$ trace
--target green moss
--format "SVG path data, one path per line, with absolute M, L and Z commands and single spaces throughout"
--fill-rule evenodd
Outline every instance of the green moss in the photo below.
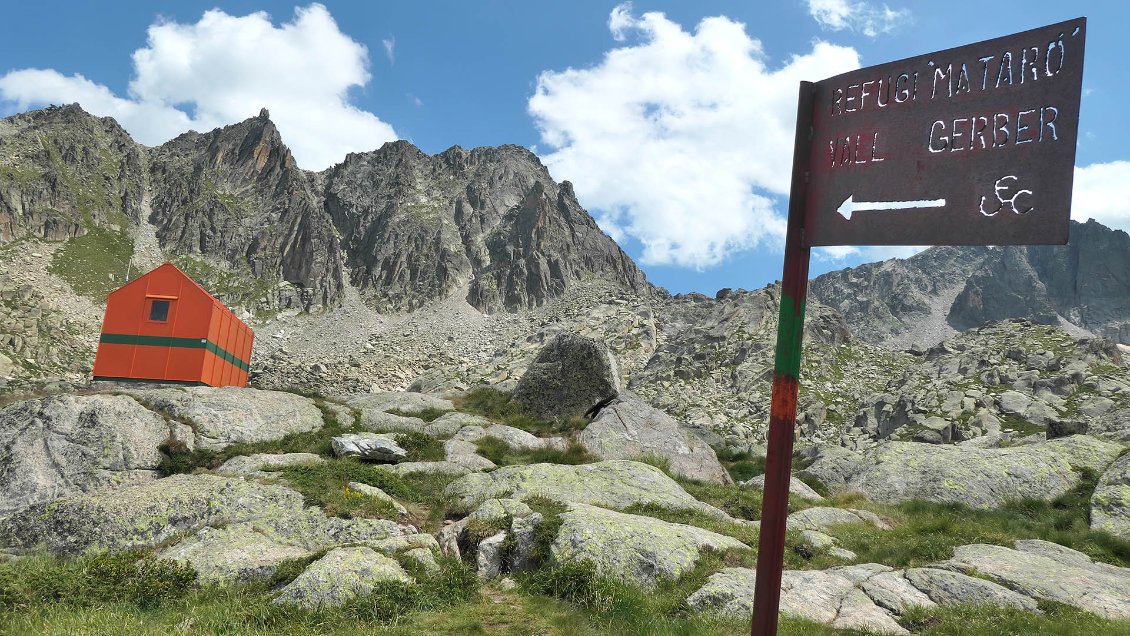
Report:
M 124 284 L 127 267 L 133 252 L 133 241 L 126 230 L 116 231 L 100 227 L 92 227 L 82 236 L 70 239 L 54 255 L 49 271 L 65 280 L 78 294 L 86 296 L 102 303 L 110 291 Z
M 756 526 L 727 521 L 700 511 L 670 508 L 655 504 L 635 504 L 622 511 L 627 513 L 651 517 L 668 522 L 694 526 L 734 538 L 753 548 L 757 548 L 759 532 Z M 751 558 L 743 558 L 743 563 L 753 566 L 755 562 Z
M 598 459 L 577 443 L 570 442 L 565 451 L 549 448 L 533 450 L 528 450 L 515 448 L 496 438 L 487 436 L 475 441 L 478 454 L 500 466 L 513 465 L 522 465 L 538 463 L 547 463 L 573 465 L 597 462 Z
M 589 423 L 586 418 L 572 418 L 559 422 L 552 422 L 538 419 L 508 394 L 488 387 L 479 387 L 454 400 L 458 410 L 483 416 L 487 418 L 543 437 L 582 430 Z
M 182 595 L 195 584 L 196 574 L 191 566 L 153 559 L 141 552 L 95 553 L 67 559 L 41 555 L 0 563 L 0 617 L 6 613 L 24 611 L 31 606 L 56 603 L 86 606 L 112 601 L 128 601 L 142 608 L 152 607 Z
M 1002 430 L 1007 429 L 1012 429 L 1015 433 L 1017 437 L 1021 437 L 1033 434 L 1046 433 L 1046 426 L 1033 423 L 1018 416 L 1007 414 L 999 414 L 999 418 Z
M 433 437 L 420 432 L 397 432 L 392 435 L 397 443 L 408 452 L 407 461 L 442 461 L 445 457 L 444 445 Z
M 1084 634 L 1098 636 L 1130 636 L 1130 621 L 1107 620 L 1090 613 L 1063 605 L 1049 602 L 1040 602 L 1042 613 L 1038 615 L 1015 608 L 986 605 L 953 605 L 924 609 L 910 609 L 900 620 L 900 624 L 914 633 L 932 636 L 979 636 L 991 634 L 995 636 L 1028 636 L 1036 634 L 1043 636 L 1074 636 Z
M 525 502 L 534 512 L 539 513 L 544 517 L 542 523 L 535 527 L 533 545 L 530 556 L 530 562 L 535 567 L 544 567 L 552 562 L 552 544 L 556 540 L 564 520 L 559 516 L 567 510 L 566 506 L 555 501 L 540 497 L 529 497 Z
M 974 510 L 961 505 L 912 501 L 893 506 L 882 506 L 857 499 L 834 498 L 828 505 L 866 508 L 894 521 L 892 529 L 883 531 L 866 524 L 855 524 L 838 528 L 833 533 L 841 542 L 841 546 L 858 554 L 860 562 L 876 562 L 898 567 L 923 565 L 951 558 L 955 547 L 975 543 L 989 543 L 1010 547 L 1019 539 L 1043 539 L 1080 551 L 1096 560 L 1130 568 L 1130 543 L 1104 532 L 1091 530 L 1089 522 L 1090 497 L 1098 478 L 1093 471 L 1083 471 L 1078 486 L 1053 501 L 1025 500 L 1011 502 L 996 510 Z
M 358 482 L 377 487 L 401 503 L 409 504 L 410 519 L 415 525 L 433 532 L 441 527 L 451 505 L 443 493 L 445 487 L 456 478 L 452 475 L 417 473 L 401 476 L 388 471 L 378 465 L 363 463 L 353 458 L 329 460 L 321 463 L 280 467 L 274 470 L 280 473 L 289 485 L 302 493 L 307 504 L 321 506 L 328 515 L 355 516 L 376 516 L 389 518 L 389 505 L 371 497 L 359 497 L 346 486 L 350 482 Z
M 720 451 L 716 453 L 719 460 L 729 473 L 734 482 L 744 482 L 764 473 L 765 467 L 765 457 L 746 451 L 729 450 L 731 451 Z
M 760 519 L 763 495 L 760 490 L 746 488 L 733 484 L 719 484 L 695 482 L 680 478 L 675 478 L 686 491 L 697 499 L 721 509 L 733 517 L 749 520 L 755 520 Z

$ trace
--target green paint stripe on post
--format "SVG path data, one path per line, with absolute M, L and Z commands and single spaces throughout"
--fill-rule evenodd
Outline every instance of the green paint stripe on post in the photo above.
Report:
M 805 303 L 797 304 L 792 297 L 786 294 L 782 294 L 780 302 L 778 338 L 775 354 L 775 374 L 798 378 L 801 365 L 801 345 L 804 325 Z
M 160 336 L 149 336 L 124 334 L 102 333 L 100 337 L 100 342 L 111 344 L 117 344 L 196 349 L 205 349 L 223 360 L 245 372 L 249 372 L 250 368 L 249 364 L 207 339 Z

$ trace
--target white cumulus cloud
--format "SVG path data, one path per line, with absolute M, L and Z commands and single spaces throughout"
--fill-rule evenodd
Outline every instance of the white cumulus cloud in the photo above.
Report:
M 1098 163 L 1075 168 L 1071 217 L 1077 221 L 1084 222 L 1091 218 L 1109 227 L 1130 232 L 1130 197 L 1126 197 L 1126 188 L 1130 180 L 1130 161 L 1120 160 L 1107 163 Z
M 808 0 L 809 14 L 824 28 L 836 31 L 845 29 L 860 32 L 869 37 L 875 37 L 883 33 L 887 33 L 911 20 L 910 10 L 904 9 L 891 9 L 888 5 L 875 6 L 862 0 Z
M 609 50 L 599 63 L 589 68 L 542 72 L 528 106 L 547 151 L 541 156 L 556 177 L 573 181 L 580 200 L 595 213 L 603 228 L 619 240 L 628 234 L 643 243 L 642 261 L 647 264 L 674 264 L 702 269 L 718 264 L 733 252 L 784 238 L 784 217 L 775 210 L 773 196 L 787 196 L 799 80 L 819 80 L 860 66 L 856 51 L 817 41 L 810 51 L 773 67 L 766 58 L 759 41 L 750 37 L 742 24 L 724 17 L 705 18 L 691 33 L 656 11 L 634 16 L 629 5 L 620 5 L 611 12 L 609 28 L 614 40 L 633 38 L 633 43 Z
M 373 114 L 350 104 L 348 89 L 367 85 L 371 79 L 367 47 L 343 34 L 325 6 L 314 4 L 296 9 L 291 21 L 276 27 L 264 11 L 236 17 L 217 9 L 209 10 L 193 25 L 160 20 L 149 27 L 147 45 L 133 53 L 134 74 L 125 97 L 78 74 L 67 76 L 50 69 L 19 69 L 0 76 L 0 100 L 21 110 L 50 103 L 79 102 L 88 112 L 117 119 L 140 143 L 157 145 L 189 129 L 205 131 L 254 116 L 265 106 L 302 168 L 323 169 L 343 159 L 348 152 L 371 150 L 397 137 L 392 127 Z

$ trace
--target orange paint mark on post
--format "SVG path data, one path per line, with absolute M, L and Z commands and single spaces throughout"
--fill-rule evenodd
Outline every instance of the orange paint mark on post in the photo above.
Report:
M 109 295 L 93 371 L 95 380 L 135 380 L 221 386 L 246 386 L 254 332 L 221 303 L 171 263 L 167 263 L 113 291 Z

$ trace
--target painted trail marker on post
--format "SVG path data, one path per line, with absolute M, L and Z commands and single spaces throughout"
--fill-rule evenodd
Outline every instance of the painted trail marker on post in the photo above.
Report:
M 837 245 L 966 245 L 1063 244 L 1067 243 L 1087 20 L 1079 18 L 1012 35 L 858 70 L 815 83 L 801 82 L 800 89 L 775 361 L 752 628 L 753 636 L 776 635 L 807 284 L 810 247 Z

